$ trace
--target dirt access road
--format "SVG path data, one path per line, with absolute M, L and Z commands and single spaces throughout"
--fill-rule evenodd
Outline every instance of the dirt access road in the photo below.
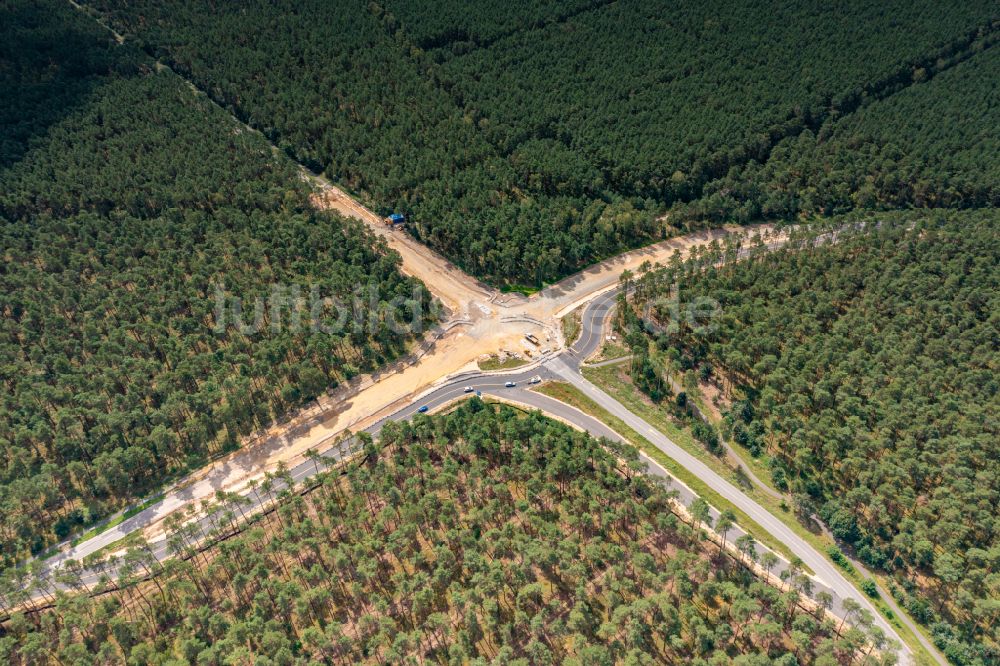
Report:
M 614 286 L 623 270 L 636 270 L 644 261 L 665 263 L 677 250 L 683 255 L 693 247 L 734 234 L 775 238 L 775 231 L 768 226 L 741 229 L 730 227 L 673 239 L 606 260 L 562 281 L 529 298 L 516 294 L 502 294 L 473 278 L 402 231 L 388 229 L 378 216 L 324 178 L 302 168 L 300 176 L 314 188 L 313 205 L 362 221 L 402 257 L 402 271 L 421 280 L 446 309 L 446 323 L 423 339 L 418 360 L 381 371 L 377 377 L 358 378 L 289 423 L 258 433 L 239 450 L 195 472 L 166 493 L 163 501 L 157 504 L 145 536 L 156 537 L 165 516 L 211 497 L 219 490 L 236 491 L 282 462 L 294 464 L 306 451 L 348 429 L 358 431 L 465 368 L 474 368 L 478 357 L 503 350 L 536 354 L 540 351 L 525 341 L 524 335 L 531 332 L 553 351 L 564 347 L 558 317 Z M 78 560 L 102 547 L 100 535 L 69 550 L 69 556 Z M 214 104 L 211 98 L 188 81 L 193 92 Z M 240 131 L 260 132 L 233 118 Z M 112 31 L 119 43 L 125 39 Z M 170 69 L 158 61 L 157 67 Z
M 728 228 L 700 232 L 631 251 L 595 265 L 528 298 L 519 294 L 502 294 L 464 273 L 450 262 L 400 230 L 389 230 L 379 217 L 323 178 L 304 171 L 303 175 L 316 189 L 313 204 L 361 221 L 401 256 L 403 273 L 419 278 L 446 307 L 445 322 L 425 339 L 419 357 L 381 371 L 378 376 L 359 378 L 320 400 L 317 406 L 289 423 L 276 426 L 246 442 L 240 450 L 201 469 L 168 492 L 145 531 L 148 538 L 159 537 L 165 516 L 211 497 L 219 490 L 236 492 L 282 462 L 293 466 L 310 450 L 348 430 L 355 431 L 372 424 L 448 378 L 476 368 L 476 362 L 482 355 L 506 351 L 538 358 L 541 347 L 556 351 L 564 347 L 558 317 L 615 286 L 623 270 L 635 270 L 645 262 L 666 263 L 677 251 L 684 257 L 690 249 L 735 234 L 772 240 L 781 236 L 770 227 Z M 71 556 L 79 559 L 100 548 L 99 540 L 90 540 L 72 549 Z M 525 340 L 527 332 L 536 335 L 542 344 L 536 348 Z
M 403 258 L 402 272 L 421 280 L 427 287 L 448 309 L 452 315 L 468 317 L 469 313 L 462 310 L 474 302 L 490 302 L 496 295 L 496 291 L 466 274 L 442 257 L 426 247 L 401 230 L 394 230 L 384 225 L 381 217 L 363 206 L 324 177 L 303 171 L 303 178 L 309 182 L 317 192 L 310 199 L 317 208 L 334 211 L 345 217 L 355 218 L 365 223 L 374 234 L 385 240 L 389 247 L 398 252 Z
M 360 220 L 402 256 L 402 272 L 419 278 L 448 309 L 446 331 L 419 361 L 361 391 L 339 397 L 343 402 L 337 405 L 336 414 L 316 425 L 310 433 L 282 447 L 283 454 L 299 454 L 323 438 L 345 429 L 367 424 L 367 419 L 379 417 L 403 401 L 413 399 L 431 385 L 474 365 L 482 355 L 506 350 L 536 360 L 544 349 L 554 352 L 564 347 L 559 317 L 617 285 L 622 271 L 638 269 L 644 263 L 666 263 L 676 252 L 685 257 L 692 248 L 738 234 L 749 240 L 759 236 L 767 243 L 782 242 L 786 236 L 767 225 L 752 227 L 730 227 L 694 233 L 628 252 L 599 263 L 544 289 L 529 298 L 519 294 L 503 294 L 471 277 L 426 246 L 414 240 L 402 230 L 389 230 L 379 216 L 364 207 L 324 178 L 309 174 L 308 178 L 317 190 L 313 200 L 317 205 Z M 530 332 L 541 342 L 536 348 L 524 338 Z

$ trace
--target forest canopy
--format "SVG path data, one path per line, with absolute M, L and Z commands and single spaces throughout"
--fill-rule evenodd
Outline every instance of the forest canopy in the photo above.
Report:
M 682 324 L 676 332 L 653 335 L 656 344 L 683 367 L 720 376 L 732 402 L 726 424 L 731 440 L 768 460 L 777 488 L 794 492 L 800 505 L 818 513 L 836 537 L 851 547 L 865 564 L 892 573 L 900 601 L 915 618 L 930 627 L 938 644 L 956 664 L 994 664 L 1000 651 L 1000 448 L 1000 234 L 1000 216 L 993 210 L 835 218 L 830 224 L 837 237 L 813 246 L 818 229 L 788 248 L 710 269 L 718 257 L 708 254 L 691 263 L 654 270 L 638 279 L 634 311 L 657 313 L 657 299 L 678 283 L 686 300 L 712 298 L 723 313 L 710 327 L 695 329 Z M 862 230 L 850 229 L 860 219 Z
M 631 246 L 645 244 L 700 222 L 695 215 L 662 216 L 673 204 L 699 199 L 704 185 L 751 161 L 763 162 L 782 139 L 795 137 L 947 69 L 993 42 L 996 14 L 994 3 L 881 2 L 813 3 L 680 2 L 668 7 L 648 1 L 529 3 L 389 0 L 383 3 L 357 0 L 218 4 L 195 0 L 166 4 L 153 0 L 94 0 L 89 4 L 152 54 L 168 62 L 311 169 L 321 171 L 382 211 L 398 210 L 409 215 L 411 232 L 471 273 L 499 284 L 541 285 Z M 983 144 L 968 151 L 994 162 Z
M 310 209 L 307 189 L 294 164 L 168 71 L 157 71 L 142 52 L 114 44 L 106 30 L 94 35 L 92 20 L 60 1 L 17 4 L 3 15 L 4 45 L 22 38 L 16 59 L 0 61 L 2 96 L 31 118 L 6 131 L 0 179 L 0 282 L 4 292 L 0 342 L 0 566 L 35 552 L 210 457 L 237 446 L 244 436 L 349 378 L 400 356 L 410 333 L 387 326 L 388 307 L 409 323 L 412 312 L 429 313 L 429 296 L 419 283 L 398 273 L 398 257 L 356 224 Z M 308 326 L 265 326 L 247 331 L 232 319 L 218 331 L 217 289 L 248 304 L 270 296 L 273 283 L 355 303 L 365 324 L 330 335 Z
M 647 386 L 668 386 L 642 355 L 654 345 L 685 369 L 718 379 L 730 404 L 721 433 L 769 464 L 774 483 L 868 565 L 893 576 L 893 593 L 955 664 L 982 666 L 1000 661 L 1000 483 L 998 349 L 999 18 L 995 2 L 764 2 L 619 0 L 523 1 L 90 0 L 81 11 L 60 0 L 16 0 L 0 5 L 0 515 L 0 569 L 47 548 L 177 476 L 237 447 L 245 436 L 355 376 L 400 357 L 431 313 L 427 290 L 398 272 L 398 258 L 358 223 L 313 210 L 297 163 L 327 176 L 378 211 L 406 213 L 409 232 L 468 271 L 502 286 L 538 287 L 623 250 L 687 229 L 761 219 L 809 219 L 877 208 L 879 215 L 835 217 L 836 242 L 795 242 L 786 250 L 717 268 L 719 247 L 638 279 L 629 337 Z M 278 662 L 391 660 L 407 656 L 580 664 L 650 660 L 748 664 L 852 661 L 859 645 L 704 549 L 664 508 L 661 491 L 619 473 L 595 442 L 547 422 L 474 402 L 450 416 L 385 429 L 386 452 L 283 509 L 229 547 L 167 565 L 164 582 L 97 601 L 66 602 L 36 626 L 19 617 L 0 641 L 0 654 L 10 661 L 85 661 L 96 654 L 144 662 L 211 659 L 245 649 Z M 349 302 L 361 324 L 330 333 L 288 326 L 214 328 L 218 293 L 253 305 L 278 284 Z M 712 330 L 657 334 L 639 316 L 679 278 L 690 296 L 716 299 L 724 314 Z M 701 441 L 717 441 L 716 430 L 702 426 Z M 98 20 L 126 36 L 119 44 Z
M 891 209 L 916 207 L 975 208 L 1000 206 L 1000 89 L 1000 51 L 994 46 L 972 54 L 970 58 L 934 75 L 924 68 L 914 72 L 914 84 L 892 96 L 874 102 L 849 115 L 826 122 L 815 132 L 809 130 L 779 142 L 764 163 L 754 161 L 733 168 L 727 175 L 706 185 L 701 198 L 674 211 L 677 218 L 715 221 L 793 218 L 840 214 L 855 209 Z
M 895 657 L 872 651 L 864 631 L 798 607 L 795 588 L 784 592 L 763 583 L 671 512 L 668 489 L 653 477 L 637 475 L 619 462 L 637 455 L 540 416 L 472 398 L 450 414 L 385 425 L 380 441 L 341 472 L 325 474 L 312 491 L 290 495 L 246 531 L 200 554 L 186 543 L 181 529 L 171 539 L 181 557 L 161 566 L 139 548 L 124 556 L 133 572 L 123 591 L 92 599 L 84 595 L 65 599 L 36 618 L 16 614 L 0 633 L 0 660 L 10 665 L 118 663 L 393 664 L 415 663 L 568 665 L 678 663 L 701 665 L 886 664 Z M 136 582 L 148 571 L 159 575 L 150 583 Z M 230 521 L 240 521 L 238 507 L 232 505 Z

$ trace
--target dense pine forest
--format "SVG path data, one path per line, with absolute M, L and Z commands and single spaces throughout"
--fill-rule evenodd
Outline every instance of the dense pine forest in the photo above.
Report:
M 244 533 L 202 553 L 189 549 L 182 531 L 173 537 L 181 558 L 162 567 L 137 548 L 126 555 L 136 579 L 155 571 L 157 578 L 104 596 L 60 598 L 56 612 L 16 616 L 0 628 L 0 660 L 8 664 L 317 664 L 564 664 L 569 665 L 679 663 L 702 665 L 882 664 L 863 631 L 798 607 L 796 590 L 781 592 L 762 583 L 670 511 L 668 489 L 624 464 L 636 451 L 610 450 L 591 437 L 545 418 L 472 399 L 448 415 L 385 426 L 380 442 L 342 473 L 324 474 L 311 492 L 292 495 Z
M 715 377 L 728 395 L 727 435 L 754 455 L 768 459 L 776 487 L 794 492 L 800 513 L 818 513 L 836 537 L 868 565 L 893 573 L 898 599 L 915 618 L 926 624 L 954 664 L 994 664 L 1000 654 L 1000 427 L 1000 344 L 1000 217 L 996 212 L 946 212 L 931 214 L 895 214 L 866 218 L 864 231 L 842 230 L 813 247 L 816 231 L 786 249 L 719 268 L 707 268 L 725 253 L 707 253 L 696 261 L 652 271 L 637 280 L 633 327 L 647 328 L 665 314 L 655 302 L 676 283 L 686 303 L 703 297 L 717 300 L 723 315 L 704 330 L 685 325 L 653 336 L 655 345 L 680 370 L 697 370 L 704 378 Z M 633 332 L 631 339 L 643 355 L 647 343 Z
M 517 0 L 505 3 L 479 0 L 472 2 L 457 0 L 439 0 L 434 3 L 432 11 L 427 11 L 428 6 L 409 0 L 389 0 L 384 7 L 399 19 L 411 41 L 424 50 L 435 51 L 438 59 L 454 53 L 464 53 L 490 44 L 513 33 L 554 23 L 560 23 L 580 13 L 609 4 L 608 0 Z
M 527 161 L 529 171 L 547 181 L 549 167 L 575 171 L 564 153 L 598 169 L 610 190 L 665 202 L 696 194 L 700 182 L 726 165 L 765 154 L 773 138 L 793 132 L 831 113 L 849 111 L 863 91 L 898 86 L 910 77 L 914 62 L 965 43 L 965 32 L 985 16 L 972 5 L 955 8 L 937 3 L 851 3 L 850 13 L 826 3 L 788 3 L 683 2 L 666 8 L 649 0 L 623 0 L 577 16 L 561 25 L 524 31 L 466 55 L 448 60 L 442 68 L 447 87 L 454 89 L 468 113 L 487 119 L 483 134 L 516 162 Z
M 405 40 L 391 29 L 392 19 L 361 1 L 333 2 L 314 0 L 309 2 L 226 4 L 207 11 L 204 3 L 121 3 L 113 14 L 115 26 L 145 42 L 149 52 L 167 61 L 309 168 L 321 171 L 384 212 L 396 209 L 409 215 L 411 232 L 450 257 L 469 272 L 501 282 L 551 279 L 636 242 L 655 238 L 653 218 L 626 201 L 583 200 L 568 193 L 550 197 L 522 186 L 515 168 L 483 137 L 476 124 L 423 69 L 420 60 L 409 57 Z
M 292 164 L 169 71 L 158 71 L 143 53 L 111 42 L 109 33 L 62 1 L 5 5 L 1 20 L 0 85 L 5 104 L 0 190 L 0 282 L 3 290 L 0 365 L 0 566 L 34 552 L 156 486 L 167 476 L 203 463 L 208 456 L 236 447 L 242 437 L 354 375 L 401 355 L 410 336 L 384 322 L 390 307 L 409 323 L 413 311 L 429 312 L 425 289 L 397 273 L 398 258 L 357 225 L 308 208 L 308 192 Z M 254 298 L 271 296 L 271 284 L 315 286 L 322 295 L 353 304 L 363 326 L 351 326 L 332 336 L 304 325 L 295 330 L 287 313 L 271 312 L 260 331 L 240 327 L 231 316 L 226 327 L 217 332 L 216 287 L 246 303 L 242 322 L 252 322 Z
M 666 8 L 649 0 L 514 3 L 485 0 L 469 3 L 392 0 L 383 4 L 357 0 L 231 4 L 96 0 L 88 4 L 157 57 L 164 59 L 312 169 L 322 171 L 377 207 L 408 213 L 411 232 L 472 273 L 499 284 L 548 282 L 622 249 L 705 223 L 695 213 L 662 217 L 673 205 L 699 199 L 706 184 L 745 164 L 765 161 L 776 145 L 908 89 L 933 78 L 993 44 L 997 16 L 994 3 L 885 2 L 805 3 L 682 2 Z M 917 181 L 938 173 L 935 155 L 965 140 L 950 122 L 948 146 L 914 147 L 923 170 L 898 172 L 899 188 L 922 189 Z M 996 163 L 990 144 L 972 142 L 960 161 Z M 992 202 L 987 171 L 966 198 L 969 206 Z M 989 128 L 995 105 L 979 102 L 986 115 L 975 122 Z M 929 197 L 904 198 L 891 204 L 924 205 Z M 767 205 L 747 205 L 750 218 L 763 215 Z M 822 172 L 826 156 L 821 151 L 809 167 Z
M 914 85 L 838 119 L 827 122 L 815 132 L 808 130 L 778 143 L 765 163 L 751 162 L 706 185 L 700 199 L 673 211 L 677 219 L 728 221 L 748 221 L 758 219 L 792 219 L 799 216 L 840 214 L 853 209 L 886 209 L 920 207 L 971 208 L 1000 206 L 1000 87 L 1000 51 L 994 45 L 930 78 L 927 68 L 914 71 Z
M 866 1 L 442 0 L 174 0 L 4 0 L 0 13 L 0 603 L 14 605 L 25 570 L 13 567 L 215 457 L 351 378 L 399 358 L 433 318 L 432 298 L 418 281 L 400 275 L 398 256 L 360 224 L 312 208 L 300 165 L 328 177 L 380 213 L 404 212 L 408 232 L 472 274 L 502 287 L 537 288 L 618 252 L 689 230 L 763 220 L 803 222 L 787 248 L 735 263 L 736 246 L 718 247 L 626 279 L 636 288 L 623 312 L 635 383 L 669 410 L 686 403 L 663 378 L 665 366 L 718 391 L 722 427 L 695 426 L 696 439 L 717 443 L 719 434 L 760 460 L 801 518 L 819 518 L 847 552 L 891 579 L 893 595 L 955 665 L 1000 664 L 1000 133 L 1000 13 L 995 2 Z M 292 496 L 245 532 L 195 554 L 181 529 L 172 537 L 179 557 L 162 565 L 133 550 L 130 578 L 158 569 L 155 579 L 98 595 L 58 599 L 56 610 L 15 616 L 0 626 L 1 663 L 401 663 L 782 665 L 879 663 L 863 618 L 849 629 L 757 580 L 669 511 L 668 492 L 623 463 L 635 452 L 600 443 L 545 419 L 473 400 L 448 415 L 388 425 L 362 459 Z M 722 314 L 707 327 L 664 330 L 660 300 L 678 283 L 682 302 L 711 299 Z M 286 298 L 333 298 L 349 318 L 333 332 L 311 326 L 311 301 L 277 311 L 275 284 Z M 218 326 L 220 297 L 231 320 Z

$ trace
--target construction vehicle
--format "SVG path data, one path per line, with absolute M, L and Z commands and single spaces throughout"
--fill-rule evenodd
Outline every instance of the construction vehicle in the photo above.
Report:
M 400 213 L 394 213 L 383 219 L 385 224 L 385 225 L 391 228 L 394 228 L 401 225 L 405 222 L 405 216 Z
M 530 333 L 524 335 L 526 340 L 527 340 L 531 343 L 536 346 L 540 346 L 540 340 L 534 335 Z

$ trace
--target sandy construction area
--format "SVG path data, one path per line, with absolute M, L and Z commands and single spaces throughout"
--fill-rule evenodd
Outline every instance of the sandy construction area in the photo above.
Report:
M 307 452 L 347 430 L 357 431 L 416 399 L 424 390 L 454 374 L 476 369 L 475 361 L 483 355 L 504 351 L 537 356 L 541 349 L 557 350 L 562 342 L 558 317 L 613 287 L 624 270 L 635 270 L 645 262 L 666 263 L 676 251 L 684 255 L 693 247 L 735 234 L 777 237 L 772 227 L 726 228 L 690 234 L 619 255 L 569 277 L 529 298 L 514 294 L 502 294 L 477 281 L 401 230 L 389 231 L 375 213 L 369 211 L 321 177 L 306 175 L 319 189 L 313 200 L 316 205 L 363 221 L 401 255 L 403 272 L 417 277 L 448 307 L 447 322 L 427 337 L 409 358 L 383 369 L 376 375 L 357 378 L 331 395 L 323 397 L 315 407 L 283 425 L 276 426 L 246 442 L 241 449 L 195 473 L 167 495 L 167 507 L 178 507 L 213 495 L 218 490 L 234 491 L 283 461 L 292 466 Z M 537 348 L 524 339 L 529 332 L 541 341 Z M 157 536 L 159 522 L 147 529 L 147 537 Z
M 464 310 L 470 302 L 478 300 L 488 301 L 496 295 L 495 290 L 466 274 L 438 254 L 433 252 L 401 230 L 393 230 L 385 225 L 381 217 L 364 207 L 341 190 L 322 177 L 309 174 L 305 177 L 319 189 L 310 199 L 318 208 L 335 211 L 346 217 L 351 217 L 364 221 L 374 233 L 385 240 L 390 247 L 402 256 L 402 273 L 420 279 L 437 298 L 456 316 L 469 316 Z

